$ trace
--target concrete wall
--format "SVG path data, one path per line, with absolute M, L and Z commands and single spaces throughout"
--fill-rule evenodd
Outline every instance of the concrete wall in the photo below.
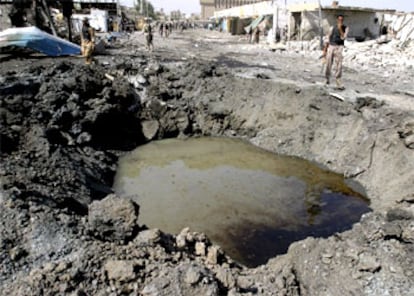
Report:
M 362 37 L 375 38 L 379 36 L 381 24 L 381 17 L 374 11 L 361 11 L 355 10 L 341 11 L 334 9 L 330 10 L 322 10 L 322 25 L 324 36 L 328 33 L 330 27 L 336 25 L 337 14 L 343 14 L 345 17 L 345 24 L 350 28 L 349 37 L 354 38 Z M 319 13 L 317 9 L 313 11 L 304 11 L 300 13 L 292 13 L 289 24 L 290 26 L 290 36 L 295 35 L 295 26 L 297 27 L 298 17 L 301 14 L 300 32 L 296 32 L 299 40 L 301 36 L 303 40 L 309 40 L 319 36 Z
M 350 27 L 349 37 L 353 38 L 356 37 L 366 37 L 377 38 L 380 33 L 380 26 L 381 24 L 377 14 L 375 11 L 345 11 L 343 13 L 345 17 L 345 24 Z M 329 27 L 335 25 L 338 13 L 338 11 L 332 10 L 323 11 L 323 17 L 325 21 L 323 22 L 324 32 L 328 32 Z
M 6 29 L 11 27 L 11 23 L 8 15 L 10 11 L 11 7 L 11 5 L 5 4 L 1 5 L 0 6 L 0 31 L 2 31 Z

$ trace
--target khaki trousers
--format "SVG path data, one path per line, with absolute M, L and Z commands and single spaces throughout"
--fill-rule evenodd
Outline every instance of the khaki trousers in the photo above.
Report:
M 340 45 L 329 45 L 327 55 L 326 62 L 327 60 L 326 69 L 326 79 L 329 80 L 331 76 L 332 69 L 334 62 L 336 67 L 335 76 L 336 79 L 340 79 L 342 76 L 343 51 L 344 46 Z
M 83 40 L 81 45 L 81 49 L 82 57 L 83 55 L 86 59 L 86 64 L 90 64 L 92 61 L 92 54 L 94 50 L 94 43 L 91 41 Z

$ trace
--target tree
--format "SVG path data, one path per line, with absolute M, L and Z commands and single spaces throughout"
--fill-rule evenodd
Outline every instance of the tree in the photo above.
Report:
M 152 4 L 149 0 L 137 0 L 136 2 L 135 9 L 142 15 L 148 17 L 152 17 L 150 18 L 156 19 L 156 15 L 154 6 Z

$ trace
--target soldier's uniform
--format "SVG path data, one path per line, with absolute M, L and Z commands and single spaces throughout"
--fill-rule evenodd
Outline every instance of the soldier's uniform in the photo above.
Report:
M 91 64 L 92 60 L 92 55 L 94 50 L 95 44 L 94 45 L 95 39 L 95 32 L 93 28 L 89 25 L 89 21 L 86 19 L 84 19 L 83 24 L 81 37 L 82 37 L 81 47 L 81 51 L 82 55 L 86 59 L 85 63 L 87 64 Z
M 146 43 L 148 50 L 152 50 L 153 48 L 153 38 L 152 27 L 148 22 L 144 27 L 144 34 L 146 38 Z
M 329 46 L 327 50 L 326 61 L 327 62 L 326 67 L 326 71 L 325 75 L 327 84 L 329 84 L 333 64 L 335 61 L 336 67 L 335 76 L 338 87 L 343 88 L 340 80 L 342 76 L 343 51 L 344 47 L 344 41 L 346 37 L 349 30 L 347 26 L 343 25 L 341 26 L 335 26 L 331 28 L 329 36 Z

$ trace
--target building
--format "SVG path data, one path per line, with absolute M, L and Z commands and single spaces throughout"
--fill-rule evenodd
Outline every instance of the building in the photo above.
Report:
M 119 4 L 117 0 L 73 0 L 75 9 L 77 10 L 92 9 L 97 9 L 109 11 L 108 12 L 109 15 L 116 15 L 120 13 L 119 8 L 120 10 Z
M 238 18 L 243 19 L 252 18 L 260 16 L 272 16 L 273 30 L 276 32 L 281 29 L 287 32 L 287 39 L 292 40 L 310 40 L 321 35 L 326 35 L 331 27 L 335 25 L 337 16 L 341 14 L 345 16 L 345 22 L 350 26 L 349 38 L 354 38 L 361 41 L 379 37 L 382 29 L 388 25 L 386 19 L 387 15 L 395 14 L 395 10 L 381 10 L 359 7 L 341 6 L 338 1 L 333 1 L 331 5 L 324 6 L 320 6 L 318 2 L 312 3 L 295 4 L 286 6 L 286 1 L 282 0 L 264 1 L 244 1 L 247 2 L 259 2 L 256 3 L 222 9 L 240 1 L 231 1 L 215 0 L 215 7 L 214 18 L 221 19 L 225 22 L 230 19 Z M 226 31 L 224 26 L 223 30 Z
M 201 10 L 201 18 L 205 20 L 210 18 L 213 17 L 215 12 L 218 11 L 240 6 L 256 3 L 261 2 L 263 2 L 263 0 L 200 0 Z
M 175 10 L 177 11 L 171 11 L 170 14 L 170 19 L 173 20 L 180 20 L 185 18 L 185 14 L 184 14 L 179 10 Z
M 204 20 L 206 20 L 214 16 L 215 8 L 215 0 L 200 0 L 201 10 L 201 18 Z
M 338 15 L 344 15 L 346 24 L 350 27 L 349 37 L 361 40 L 376 38 L 380 35 L 381 28 L 384 26 L 384 17 L 386 14 L 395 13 L 395 10 L 379 10 L 368 8 L 340 6 L 338 1 L 333 1 L 332 5 L 320 7 L 318 3 L 310 3 L 291 5 L 288 8 L 290 13 L 289 28 L 289 33 L 290 39 L 303 40 L 309 40 L 321 35 L 326 35 L 330 28 L 336 24 L 336 19 Z

